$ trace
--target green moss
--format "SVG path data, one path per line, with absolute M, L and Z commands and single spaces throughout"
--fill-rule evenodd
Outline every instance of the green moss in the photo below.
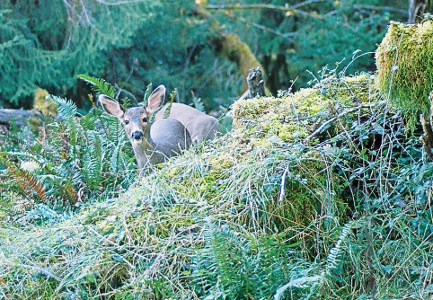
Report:
M 58 105 L 57 105 L 55 101 L 48 97 L 49 95 L 47 91 L 39 88 L 34 91 L 34 109 L 38 110 L 44 114 L 52 115 L 53 116 L 57 114 Z
M 395 22 L 391 22 L 387 34 L 378 48 L 376 54 L 376 62 L 378 71 L 377 84 L 380 90 L 386 94 L 390 93 L 391 99 L 393 103 L 402 108 L 404 114 L 410 128 L 413 129 L 418 120 L 418 116 L 420 112 L 428 112 L 430 104 L 428 100 L 428 95 L 433 89 L 433 25 L 431 21 L 426 21 L 421 24 L 409 25 Z
M 308 137 L 321 121 L 322 117 L 328 117 L 328 102 L 332 102 L 338 112 L 347 106 L 358 105 L 359 102 L 375 102 L 382 98 L 374 85 L 374 76 L 369 74 L 361 74 L 356 76 L 340 78 L 327 78 L 312 88 L 303 89 L 293 94 L 288 94 L 279 98 L 267 97 L 237 101 L 232 105 L 233 117 L 233 127 L 236 134 L 244 139 L 252 140 L 254 145 L 268 146 L 274 141 L 280 140 L 289 143 L 300 141 Z

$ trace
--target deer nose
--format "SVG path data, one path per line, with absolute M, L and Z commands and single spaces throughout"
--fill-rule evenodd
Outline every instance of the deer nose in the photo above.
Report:
M 139 131 L 134 131 L 132 134 L 132 138 L 136 140 L 138 140 L 142 139 L 143 135 L 143 133 Z

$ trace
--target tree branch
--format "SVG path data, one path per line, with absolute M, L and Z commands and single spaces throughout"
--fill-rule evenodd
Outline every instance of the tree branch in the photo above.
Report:
M 284 11 L 288 17 L 293 14 L 299 14 L 301 15 L 319 19 L 323 19 L 323 17 L 319 15 L 315 12 L 310 13 L 294 8 L 295 6 L 289 7 L 291 6 L 281 6 L 266 4 L 260 4 L 242 5 L 239 4 L 235 5 L 205 5 L 204 8 L 211 10 L 236 10 L 259 9 L 270 9 Z M 324 0 L 313 0 L 311 1 L 307 1 L 303 3 L 310 2 L 306 4 L 317 2 L 324 2 Z M 298 4 L 296 7 L 300 7 Z
M 306 138 L 304 139 L 304 143 L 307 143 L 313 138 L 322 132 L 327 125 L 335 120 L 348 114 L 349 113 L 356 111 L 362 108 L 379 106 L 387 103 L 385 102 L 387 101 L 381 101 L 371 104 L 365 104 L 348 109 L 341 113 L 333 117 L 325 122 L 312 133 Z
M 300 34 L 292 32 L 288 33 L 283 33 L 256 23 L 253 23 L 249 22 L 244 18 L 237 16 L 232 13 L 226 11 L 225 15 L 235 20 L 237 20 L 243 23 L 254 27 L 264 31 L 272 33 L 289 41 L 291 42 L 294 41 L 288 37 L 290 36 L 296 36 Z
M 314 13 L 309 13 L 298 9 L 300 7 L 314 3 L 325 2 L 324 0 L 309 0 L 298 4 L 290 6 L 291 5 L 282 6 L 267 4 L 258 4 L 242 5 L 238 4 L 234 5 L 205 5 L 204 7 L 210 10 L 239 10 L 262 9 L 268 9 L 277 10 L 285 12 L 289 14 L 299 14 L 315 18 L 323 19 L 323 17 Z M 408 11 L 401 9 L 387 6 L 383 6 L 363 5 L 356 4 L 351 6 L 353 7 L 351 8 L 360 10 L 361 9 L 376 10 L 389 11 L 406 15 Z
M 355 9 L 361 9 L 378 10 L 389 11 L 406 15 L 407 13 L 407 11 L 405 10 L 392 7 L 382 6 L 363 5 L 358 5 L 356 4 L 351 6 Z

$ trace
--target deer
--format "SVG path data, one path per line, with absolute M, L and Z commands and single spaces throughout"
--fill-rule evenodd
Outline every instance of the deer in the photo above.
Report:
M 170 157 L 180 154 L 184 149 L 188 149 L 191 143 L 191 139 L 190 134 L 186 127 L 178 120 L 173 118 L 161 118 L 157 120 L 155 119 L 153 124 L 150 125 L 151 115 L 160 109 L 164 102 L 165 98 L 165 86 L 159 86 L 152 92 L 144 106 L 134 107 L 126 109 L 117 101 L 107 95 L 101 94 L 98 96 L 98 100 L 105 112 L 121 121 L 124 127 L 125 132 L 131 143 L 137 162 L 139 175 L 142 176 L 146 167 L 150 165 L 155 165 L 163 162 Z
M 154 116 L 155 121 L 161 120 L 169 113 L 168 117 L 180 121 L 186 128 L 190 134 L 192 143 L 198 144 L 204 141 L 209 141 L 214 139 L 221 134 L 218 121 L 217 119 L 187 105 L 180 103 L 171 103 L 171 108 L 169 104 L 164 105 Z M 156 88 L 159 89 L 163 89 L 165 94 L 165 85 L 161 85 Z M 171 110 L 168 113 L 167 110 Z

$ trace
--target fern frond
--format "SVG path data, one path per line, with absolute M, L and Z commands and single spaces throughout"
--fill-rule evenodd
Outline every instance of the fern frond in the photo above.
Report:
M 77 107 L 73 101 L 59 97 L 54 95 L 50 95 L 49 97 L 59 105 L 57 112 L 60 118 L 66 120 L 72 117 L 74 117 L 78 114 Z
M 40 202 L 44 202 L 46 198 L 46 193 L 45 188 L 41 182 L 37 179 L 35 175 L 32 174 L 28 171 L 20 168 L 16 166 L 12 163 L 8 163 L 8 168 L 18 185 L 22 194 L 27 197 L 35 194 L 38 196 Z
M 330 270 L 336 268 L 338 261 L 338 257 L 341 251 L 341 245 L 342 243 L 345 239 L 351 232 L 352 226 L 354 222 L 355 221 L 350 221 L 343 227 L 338 240 L 334 247 L 329 251 L 329 254 L 327 260 L 327 264 L 325 270 L 326 273 L 329 274 Z
M 102 113 L 100 110 L 96 109 L 92 109 L 89 113 L 80 118 L 79 122 L 83 129 L 88 130 L 94 130 L 96 126 L 95 124 L 96 124 L 99 118 Z
M 193 92 L 193 95 L 192 100 L 195 108 L 200 111 L 205 113 L 206 112 L 205 109 L 204 105 L 201 98 L 196 97 Z
M 149 83 L 146 88 L 146 89 L 143 99 L 143 105 L 146 102 L 152 91 L 152 87 L 153 87 L 152 83 Z
M 170 99 L 166 109 L 164 112 L 163 118 L 166 119 L 168 118 L 171 112 L 172 104 L 177 94 L 178 93 L 176 89 L 170 93 Z
M 68 183 L 64 185 L 64 190 L 67 197 L 70 203 L 73 205 L 77 202 L 78 196 L 78 194 L 74 185 L 69 181 L 70 182 L 66 182 Z
M 43 158 L 39 156 L 37 156 L 27 152 L 14 152 L 12 151 L 8 152 L 0 153 L 0 164 L 2 160 L 7 162 L 7 158 L 4 156 L 1 155 L 4 154 L 10 155 L 8 156 L 21 157 L 28 158 L 40 164 L 44 164 L 45 162 Z
M 286 290 L 294 288 L 298 288 L 301 289 L 306 288 L 314 284 L 316 284 L 322 281 L 323 279 L 323 273 L 322 275 L 310 276 L 306 276 L 299 278 L 294 279 L 292 280 L 288 283 L 283 286 L 279 287 L 274 295 L 274 300 L 281 300 Z
M 92 86 L 92 90 L 96 93 L 102 93 L 110 97 L 114 98 L 115 96 L 116 91 L 115 87 L 108 83 L 103 79 L 85 75 L 81 74 L 76 76 L 78 77 L 78 78 L 88 83 Z
M 122 149 L 126 143 L 127 142 L 123 139 L 118 141 L 117 145 L 114 145 L 113 149 L 110 154 L 110 171 L 113 173 L 117 173 L 119 169 L 119 161 L 121 158 L 120 154 Z

